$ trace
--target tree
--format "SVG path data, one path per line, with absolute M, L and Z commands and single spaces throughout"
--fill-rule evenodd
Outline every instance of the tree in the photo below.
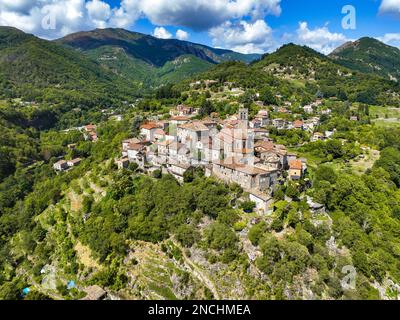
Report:
M 331 166 L 327 165 L 320 165 L 317 169 L 315 173 L 314 179 L 314 183 L 316 183 L 320 181 L 327 181 L 332 184 L 334 184 L 335 183 L 337 179 L 337 175 L 335 171 Z
M 182 245 L 186 247 L 190 247 L 196 242 L 200 239 L 200 235 L 198 231 L 193 226 L 185 224 L 179 226 L 176 230 L 175 234 L 177 239 Z
M 206 241 L 210 248 L 218 250 L 235 249 L 238 241 L 236 235 L 232 229 L 225 225 L 218 222 L 215 222 L 206 229 L 205 234 Z
M 276 98 L 270 87 L 265 87 L 261 90 L 260 95 L 260 100 L 264 102 L 264 104 L 276 104 L 277 102 Z
M 143 121 L 143 118 L 140 116 L 135 116 L 135 118 L 133 120 L 131 128 L 131 132 L 133 136 L 138 136 L 139 134 L 140 126 Z
M 186 170 L 183 176 L 184 180 L 185 183 L 189 183 L 193 182 L 194 179 L 204 177 L 204 171 L 202 168 L 198 167 L 190 167 L 190 168 Z
M 154 170 L 152 174 L 153 178 L 158 179 L 160 179 L 162 176 L 162 171 L 158 169 L 156 170 Z
M 241 204 L 241 208 L 247 213 L 249 213 L 253 212 L 254 208 L 256 207 L 256 203 L 252 201 L 246 201 Z
M 392 180 L 399 188 L 400 186 L 400 152 L 397 148 L 389 147 L 382 150 L 380 157 L 381 158 L 375 162 L 374 167 L 380 167 L 384 169 L 389 173 Z
M 211 113 L 215 111 L 214 107 L 210 100 L 209 100 L 205 98 L 202 100 L 199 112 L 200 116 L 203 117 L 210 115 Z
M 252 244 L 256 246 L 257 245 L 258 245 L 261 239 L 265 234 L 267 230 L 267 224 L 263 221 L 255 225 L 249 230 L 248 237 Z

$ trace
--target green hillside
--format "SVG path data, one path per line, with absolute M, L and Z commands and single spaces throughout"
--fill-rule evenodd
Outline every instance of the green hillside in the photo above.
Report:
M 353 70 L 357 70 L 361 72 L 375 74 L 390 80 L 400 81 L 400 51 L 398 48 L 387 45 L 373 38 L 365 37 L 353 42 L 348 42 L 335 50 L 328 56 L 333 59 L 338 63 Z
M 259 57 L 259 55 L 245 55 L 228 50 L 216 49 L 202 45 L 174 39 L 159 39 L 151 36 L 120 29 L 97 29 L 92 31 L 75 33 L 58 40 L 56 42 L 76 49 L 83 52 L 96 61 L 116 74 L 121 75 L 125 78 L 146 87 L 150 85 L 158 86 L 166 81 L 179 81 L 191 76 L 195 73 L 207 70 L 214 64 L 232 60 L 239 60 L 248 63 Z M 168 76 L 164 77 L 167 71 Z
M 27 100 L 64 101 L 70 100 L 91 103 L 102 100 L 103 101 L 118 96 L 122 97 L 130 88 L 112 73 L 108 71 L 95 62 L 73 50 L 64 47 L 55 43 L 40 39 L 22 32 L 14 28 L 0 27 L 0 76 L 1 96 L 6 97 L 23 97 Z
M 211 70 L 195 78 L 210 79 L 215 79 L 221 82 L 230 81 L 244 88 L 261 89 L 268 85 L 276 89 L 276 93 L 284 94 L 287 98 L 294 93 L 299 97 L 320 95 L 327 98 L 336 97 L 344 101 L 347 100 L 372 104 L 394 104 L 398 103 L 400 88 L 398 84 L 375 75 L 358 72 L 339 65 L 333 60 L 309 48 L 292 44 L 283 46 L 274 53 L 264 55 L 262 59 L 248 65 L 243 63 L 233 62 L 224 63 L 216 66 Z

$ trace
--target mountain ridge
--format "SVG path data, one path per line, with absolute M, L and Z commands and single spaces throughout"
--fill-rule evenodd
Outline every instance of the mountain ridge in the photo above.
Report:
M 374 38 L 368 37 L 363 37 L 355 41 L 350 41 L 339 47 L 330 54 L 328 56 L 342 66 L 365 73 L 376 74 L 389 80 L 400 81 L 400 49 L 386 44 Z
M 70 34 L 63 38 L 55 40 L 56 43 L 73 48 L 86 55 L 114 73 L 122 75 L 126 79 L 134 82 L 141 86 L 157 86 L 169 82 L 175 82 L 191 76 L 196 73 L 208 70 L 215 64 L 232 60 L 239 60 L 249 63 L 260 55 L 245 55 L 229 50 L 214 48 L 200 44 L 174 39 L 159 39 L 153 36 L 118 28 L 108 28 L 106 29 L 98 29 Z M 175 69 L 171 69 L 171 63 L 180 57 L 191 55 L 192 59 L 184 59 L 185 63 L 177 65 Z M 168 77 L 163 77 L 165 67 L 169 69 Z

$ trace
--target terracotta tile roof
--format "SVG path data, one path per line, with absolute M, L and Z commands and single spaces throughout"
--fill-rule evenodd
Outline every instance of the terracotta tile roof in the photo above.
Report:
M 271 141 L 260 141 L 262 142 L 258 142 L 255 144 L 255 148 L 260 149 L 262 149 L 266 151 L 270 151 L 274 149 L 274 143 Z
M 97 126 L 95 125 L 90 125 L 92 124 L 88 125 L 87 125 L 84 127 L 86 131 L 92 131 L 96 130 Z
M 300 120 L 295 120 L 293 123 L 294 128 L 301 128 L 304 124 L 304 122 Z
M 141 129 L 150 130 L 158 128 L 157 124 L 152 122 L 151 122 L 141 125 L 140 129 L 141 127 Z
M 192 122 L 184 124 L 179 126 L 179 128 L 181 128 L 189 130 L 198 132 L 199 131 L 209 131 L 209 129 L 206 125 L 199 121 L 195 121 L 197 122 Z
M 145 147 L 141 144 L 130 143 L 127 148 L 127 150 L 132 150 L 139 151 L 143 149 Z
M 298 170 L 302 170 L 302 161 L 300 160 L 293 160 L 289 162 L 290 169 Z
M 268 117 L 268 113 L 269 114 L 267 110 L 260 110 L 257 115 L 261 117 Z
M 131 143 L 135 143 L 137 144 L 142 143 L 140 142 L 142 141 L 137 138 L 130 138 L 132 139 L 127 139 L 123 141 L 124 145 L 126 142 L 127 144 Z
M 171 120 L 174 121 L 189 121 L 190 119 L 188 117 L 184 116 L 175 116 L 177 117 L 172 117 Z

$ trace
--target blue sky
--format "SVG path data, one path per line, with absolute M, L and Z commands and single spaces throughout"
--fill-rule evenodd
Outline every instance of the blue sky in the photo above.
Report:
M 400 0 L 340 0 L 328 1 L 306 0 L 128 0 L 0 0 L 0 25 L 10 25 L 48 39 L 58 38 L 69 33 L 97 28 L 118 27 L 153 35 L 160 38 L 176 38 L 234 50 L 245 53 L 259 53 L 272 51 L 288 41 L 309 46 L 323 53 L 328 53 L 344 42 L 366 36 L 376 37 L 388 44 L 400 47 Z M 342 28 L 342 8 L 346 5 L 352 5 L 355 10 L 356 26 L 354 30 Z

